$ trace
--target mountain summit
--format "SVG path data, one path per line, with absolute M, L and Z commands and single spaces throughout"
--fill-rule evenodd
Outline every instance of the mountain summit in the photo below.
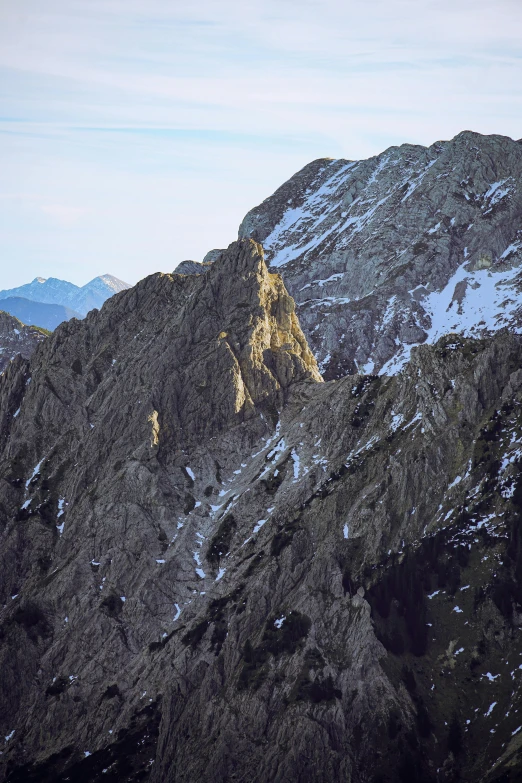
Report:
M 61 305 L 77 312 L 84 316 L 93 308 L 100 308 L 107 299 L 116 293 L 131 288 L 128 284 L 111 275 L 106 274 L 95 278 L 81 288 L 67 281 L 51 278 L 36 277 L 32 282 L 15 288 L 0 291 L 0 300 L 8 298 L 17 297 L 42 303 Z
M 340 377 L 350 371 L 395 373 L 408 359 L 413 344 L 432 343 L 451 330 L 468 336 L 509 326 L 520 329 L 522 240 L 522 146 L 510 138 L 464 131 L 450 141 L 439 141 L 427 148 L 409 144 L 390 148 L 376 157 L 359 161 L 321 159 L 309 164 L 245 217 L 239 229 L 239 237 L 251 237 L 264 245 L 268 263 L 281 274 L 290 293 L 294 298 L 302 327 L 327 379 Z

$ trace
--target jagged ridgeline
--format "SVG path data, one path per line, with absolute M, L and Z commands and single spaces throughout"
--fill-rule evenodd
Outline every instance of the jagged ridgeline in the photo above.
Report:
M 397 375 L 354 374 L 324 383 L 298 321 L 295 304 L 279 275 L 269 273 L 260 244 L 243 238 L 205 263 L 203 274 L 154 275 L 117 294 L 83 320 L 64 323 L 27 358 L 17 355 L 0 378 L 0 605 L 0 779 L 9 783 L 116 782 L 184 783 L 267 782 L 436 783 L 461 780 L 512 783 L 521 779 L 522 709 L 519 686 L 522 675 L 522 473 L 522 337 L 507 328 L 476 338 L 451 333 L 416 349 Z
M 448 141 L 439 141 L 428 148 L 408 144 L 390 148 L 380 155 L 361 161 L 321 159 L 308 165 L 244 218 L 238 236 L 253 238 L 264 245 L 268 263 L 280 272 L 296 304 L 302 328 L 326 378 L 340 378 L 348 372 L 395 372 L 408 360 L 412 346 L 425 342 L 431 343 L 454 330 L 473 337 L 485 329 L 520 328 L 520 265 L 522 261 L 522 143 L 497 135 L 485 136 L 467 131 Z

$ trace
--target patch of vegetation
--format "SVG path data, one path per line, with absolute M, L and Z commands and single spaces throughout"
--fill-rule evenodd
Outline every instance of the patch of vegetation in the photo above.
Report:
M 271 616 L 267 621 L 261 642 L 257 647 L 253 646 L 250 640 L 246 642 L 243 651 L 243 666 L 240 673 L 238 683 L 239 688 L 248 688 L 257 689 L 265 679 L 268 668 L 267 664 L 270 655 L 275 657 L 285 654 L 293 655 L 297 650 L 299 645 L 308 634 L 311 626 L 310 618 L 296 611 L 292 611 L 276 626 L 277 617 Z
M 409 638 L 409 646 L 412 653 L 417 656 L 422 656 L 426 652 L 428 639 L 426 620 L 427 610 L 427 602 L 423 587 L 426 580 L 423 558 L 417 553 L 408 553 L 402 562 L 389 568 L 384 574 L 382 579 L 367 592 L 366 597 L 372 608 L 374 619 L 378 615 L 380 619 L 377 623 L 377 635 L 386 648 L 395 655 L 400 655 L 405 651 L 404 630 Z
M 181 467 L 181 469 L 185 477 L 185 478 L 187 485 L 190 489 L 193 488 L 195 483 L 193 478 L 190 475 L 186 467 Z
M 213 564 L 218 564 L 221 558 L 229 552 L 232 539 L 237 526 L 236 520 L 232 514 L 227 514 L 220 524 L 215 534 L 212 538 L 206 556 L 208 561 Z
M 110 594 L 103 599 L 99 607 L 109 616 L 114 618 L 119 616 L 121 614 L 123 607 L 123 602 L 119 595 L 114 594 Z
M 45 692 L 47 696 L 58 696 L 62 694 L 69 686 L 70 682 L 68 678 L 64 676 L 60 676 L 47 688 Z
M 117 697 L 122 699 L 122 695 L 117 684 L 112 685 L 108 686 L 102 695 L 102 700 L 105 699 L 110 700 Z
M 206 617 L 186 633 L 182 638 L 182 643 L 190 646 L 195 649 L 204 636 L 211 625 L 214 625 L 211 641 L 211 645 L 216 655 L 220 652 L 226 636 L 227 630 L 227 621 L 225 615 L 225 611 L 229 605 L 235 606 L 237 603 L 244 589 L 245 585 L 241 583 L 235 590 L 225 596 L 211 601 L 208 608 Z M 156 645 L 160 643 L 152 643 Z
M 205 634 L 208 629 L 210 625 L 210 619 L 204 619 L 186 633 L 182 638 L 182 642 L 186 645 L 190 645 L 194 649 L 199 643 Z
M 342 693 L 339 689 L 335 688 L 331 675 L 329 675 L 323 680 L 318 678 L 312 681 L 307 677 L 301 679 L 296 694 L 296 700 L 305 700 L 314 703 L 327 702 L 342 698 Z
M 253 478 L 251 483 L 255 483 L 260 479 L 260 483 L 268 494 L 273 495 L 276 493 L 286 477 L 287 469 L 290 458 L 290 452 L 274 469 L 268 476 L 262 479 L 259 478 L 266 468 L 261 468 L 257 474 Z M 266 462 L 270 461 L 267 455 Z
M 413 245 L 412 251 L 414 256 L 417 256 L 421 254 L 426 253 L 429 249 L 429 247 L 427 243 L 423 241 L 419 241 Z
M 195 508 L 196 502 L 195 498 L 189 493 L 185 493 L 184 506 L 183 512 L 187 515 Z
M 40 333 L 48 337 L 50 337 L 52 333 L 53 332 L 43 327 L 37 326 L 35 325 L 31 327 L 31 329 Z
M 12 619 L 15 623 L 23 627 L 28 637 L 32 642 L 37 643 L 40 638 L 47 638 L 52 634 L 52 629 L 42 608 L 32 601 L 28 601 L 25 605 L 18 607 Z
M 301 512 L 297 512 L 294 516 L 280 526 L 278 531 L 273 538 L 271 542 L 271 548 L 270 552 L 271 556 L 278 557 L 283 550 L 289 545 L 290 545 L 295 534 L 301 527 Z

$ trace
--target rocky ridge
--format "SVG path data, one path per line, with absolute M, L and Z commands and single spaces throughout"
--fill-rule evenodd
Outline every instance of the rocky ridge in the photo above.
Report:
M 520 773 L 522 706 L 519 695 L 522 618 L 520 520 L 522 505 L 522 338 L 505 329 L 484 340 L 451 335 L 412 351 L 410 362 L 396 376 L 356 375 L 323 384 L 280 276 L 268 273 L 260 246 L 246 239 L 231 246 L 204 275 L 154 275 L 116 296 L 84 320 L 62 324 L 28 361 L 17 356 L 0 380 L 0 518 L 2 541 L 0 655 L 3 675 L 0 691 L 1 779 L 9 781 L 187 781 L 438 782 L 462 779 L 515 781 Z
M 4 372 L 10 361 L 18 354 L 27 359 L 31 356 L 36 347 L 47 337 L 48 333 L 45 329 L 33 326 L 27 326 L 9 313 L 0 310 L 0 374 Z
M 369 160 L 356 161 L 321 159 L 306 166 L 245 217 L 239 229 L 239 237 L 250 237 L 263 244 L 269 264 L 280 272 L 295 302 L 303 330 L 326 378 L 341 377 L 350 371 L 394 373 L 409 359 L 411 347 L 424 342 L 433 343 L 445 333 L 457 332 L 470 336 L 508 326 L 520 330 L 520 266 L 522 258 L 522 144 L 506 137 L 482 135 L 466 131 L 449 141 L 439 141 L 428 148 L 407 144 L 391 148 Z

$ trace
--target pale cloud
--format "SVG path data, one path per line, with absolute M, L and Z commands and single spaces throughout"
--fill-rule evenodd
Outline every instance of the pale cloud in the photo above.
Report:
M 88 213 L 88 209 L 81 207 L 76 207 L 60 204 L 45 204 L 40 206 L 41 211 L 47 215 L 57 223 L 62 226 L 71 226 Z

